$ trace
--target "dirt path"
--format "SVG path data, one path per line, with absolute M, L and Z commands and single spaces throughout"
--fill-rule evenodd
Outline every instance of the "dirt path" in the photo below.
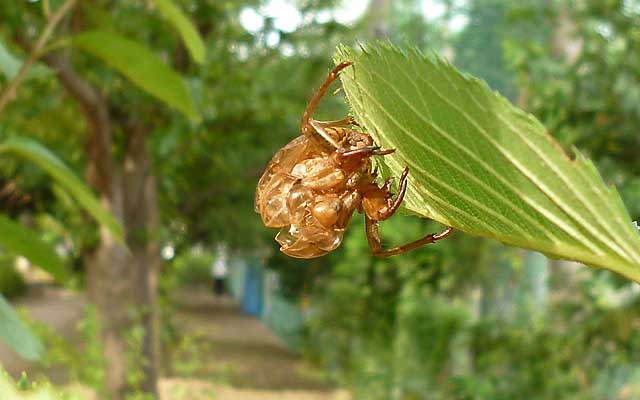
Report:
M 226 383 L 223 387 L 218 384 L 209 387 L 215 392 L 217 400 L 274 400 L 278 399 L 305 400 L 340 400 L 349 398 L 344 392 L 335 390 L 327 381 L 319 377 L 317 372 L 300 360 L 299 356 L 287 348 L 281 340 L 273 335 L 258 319 L 242 314 L 237 304 L 230 298 L 215 299 L 208 290 L 195 290 L 181 293 L 178 297 L 181 312 L 177 316 L 178 325 L 186 332 L 190 332 L 205 342 L 210 349 L 204 359 L 204 368 L 198 372 L 209 376 L 209 381 Z M 162 382 L 166 388 L 179 381 L 174 378 Z
M 344 391 L 337 391 L 277 338 L 257 319 L 243 314 L 232 298 L 214 299 L 211 293 L 204 288 L 180 292 L 176 297 L 179 305 L 176 317 L 176 323 L 181 333 L 195 339 L 198 344 L 199 354 L 186 353 L 181 359 L 174 360 L 172 376 L 161 379 L 160 386 L 163 400 L 348 400 L 349 396 Z M 45 287 L 32 292 L 14 304 L 25 309 L 34 320 L 47 324 L 69 340 L 75 336 L 75 325 L 82 316 L 86 301 L 83 295 L 56 288 Z M 23 360 L 0 342 L 0 363 L 15 378 L 24 370 L 33 378 L 42 370 Z M 47 376 L 56 384 L 65 383 L 67 375 L 59 369 L 47 372 Z

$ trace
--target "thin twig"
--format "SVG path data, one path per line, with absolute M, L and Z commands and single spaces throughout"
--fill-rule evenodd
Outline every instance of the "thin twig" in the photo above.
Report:
M 45 16 L 45 17 L 49 18 L 50 14 L 50 5 L 49 0 L 43 0 L 42 5 L 43 9 L 43 13 Z
M 0 97 L 0 113 L 15 96 L 17 89 L 25 78 L 30 68 L 41 55 L 42 50 L 56 27 L 69 10 L 74 6 L 77 0 L 66 0 L 64 4 L 50 17 L 44 29 L 30 53 L 29 57 L 27 59 L 22 65 L 16 76 L 14 77 Z

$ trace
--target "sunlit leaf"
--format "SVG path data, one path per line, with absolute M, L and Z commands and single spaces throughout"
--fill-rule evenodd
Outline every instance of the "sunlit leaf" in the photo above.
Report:
M 2 340 L 25 359 L 32 360 L 36 360 L 40 358 L 44 350 L 43 346 L 38 339 L 34 336 L 30 330 L 19 318 L 11 306 L 1 294 L 0 297 L 0 339 Z
M 0 214 L 0 248 L 12 254 L 23 256 L 33 264 L 48 272 L 59 282 L 64 283 L 67 276 L 67 270 L 59 257 L 51 245 L 41 240 L 37 233 L 30 230 L 18 223 Z
M 176 5 L 170 0 L 154 0 L 159 11 L 179 32 L 193 60 L 200 64 L 204 63 L 205 53 L 205 47 L 202 38 L 192 23 Z
M 0 153 L 12 153 L 33 162 L 40 167 L 68 191 L 81 206 L 101 224 L 108 229 L 117 240 L 124 246 L 123 231 L 122 227 L 108 211 L 103 207 L 95 196 L 79 178 L 59 159 L 51 152 L 37 142 L 27 138 L 13 137 L 0 144 Z
M 75 35 L 72 41 L 74 46 L 98 58 L 127 77 L 130 81 L 165 103 L 175 108 L 194 120 L 199 120 L 199 115 L 195 109 L 184 79 L 176 72 L 164 63 L 147 47 L 139 43 L 113 33 L 97 31 L 90 31 Z
M 357 119 L 383 148 L 395 148 L 397 152 L 383 159 L 393 175 L 398 176 L 407 165 L 410 169 L 409 189 L 403 205 L 410 211 L 471 234 L 492 238 L 511 245 L 537 250 L 551 256 L 581 261 L 594 266 L 608 268 L 640 283 L 640 238 L 615 188 L 606 186 L 592 163 L 576 151 L 575 161 L 569 158 L 535 118 L 518 109 L 477 79 L 461 73 L 436 55 L 424 55 L 414 50 L 405 52 L 389 45 L 372 45 L 360 53 L 344 47 L 338 50 L 338 60 L 353 60 L 354 66 L 346 69 L 341 76 L 349 102 Z

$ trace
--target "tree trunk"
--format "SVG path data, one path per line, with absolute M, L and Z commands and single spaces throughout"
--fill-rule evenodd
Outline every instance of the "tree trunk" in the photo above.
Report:
M 551 36 L 551 46 L 553 54 L 570 66 L 575 63 L 582 52 L 583 44 L 583 40 L 576 35 L 576 31 L 575 24 L 571 18 L 570 7 L 571 5 L 565 2 L 560 4 L 556 16 L 555 27 Z
M 125 228 L 125 239 L 130 252 L 120 246 L 107 229 L 100 227 L 100 242 L 96 249 L 85 256 L 87 290 L 90 301 L 96 306 L 100 318 L 103 352 L 106 364 L 106 384 L 110 399 L 123 400 L 127 393 L 138 391 L 147 392 L 157 397 L 157 368 L 158 362 L 157 339 L 158 325 L 155 299 L 157 284 L 158 248 L 147 234 L 158 221 L 155 187 L 144 138 L 145 130 L 140 128 L 131 131 L 123 166 L 119 166 L 112 153 L 111 120 L 106 99 L 75 72 L 67 55 L 51 54 L 44 59 L 56 72 L 58 78 L 67 91 L 81 106 L 87 125 L 87 182 L 99 192 L 102 203 Z M 131 336 L 137 332 L 143 332 L 140 337 Z
M 372 0 L 369 6 L 369 36 L 374 39 L 382 40 L 389 36 L 389 28 L 388 24 L 390 11 L 390 4 L 389 0 Z
M 159 350 L 157 299 L 158 276 L 160 263 L 158 246 L 152 235 L 157 232 L 158 218 L 156 187 L 146 145 L 146 127 L 135 123 L 130 130 L 130 140 L 124 160 L 124 205 L 125 229 L 127 236 L 127 243 L 131 252 L 131 263 L 130 267 L 134 274 L 132 278 L 135 304 L 138 305 L 136 322 L 145 329 L 140 343 L 143 362 L 140 366 L 144 373 L 140 382 L 140 389 L 145 392 L 157 393 L 158 364 Z

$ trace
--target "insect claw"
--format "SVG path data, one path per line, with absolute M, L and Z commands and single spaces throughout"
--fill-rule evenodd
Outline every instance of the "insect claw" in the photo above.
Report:
M 340 71 L 349 66 L 353 64 L 353 62 L 351 61 L 344 61 L 339 64 L 332 70 L 330 74 L 332 79 L 336 79 L 335 78 L 339 73 Z
M 386 180 L 381 189 L 386 190 L 384 191 L 389 191 L 394 180 L 394 176 L 390 177 Z
M 374 151 L 373 154 L 374 155 L 382 156 L 390 154 L 396 151 L 394 150 L 396 149 L 388 149 L 386 150 Z M 378 149 L 380 148 L 379 146 Z
M 401 175 L 400 179 L 401 181 L 405 180 L 408 175 L 409 171 L 409 167 L 407 166 L 406 166 Z

